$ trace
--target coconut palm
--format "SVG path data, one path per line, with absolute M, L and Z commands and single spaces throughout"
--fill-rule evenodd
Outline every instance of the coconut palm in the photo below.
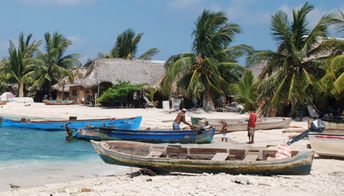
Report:
M 194 39 L 192 46 L 193 52 L 191 53 L 184 53 L 170 57 L 166 63 L 167 71 L 166 76 L 162 84 L 163 92 L 166 94 L 171 92 L 173 87 L 178 86 L 185 90 L 186 95 L 194 99 L 199 98 L 203 96 L 203 105 L 204 109 L 212 109 L 213 100 L 215 95 L 223 94 L 223 89 L 228 89 L 228 83 L 224 80 L 220 71 L 218 70 L 221 65 L 223 70 L 228 69 L 232 66 L 237 66 L 236 61 L 239 57 L 246 53 L 253 51 L 251 47 L 245 45 L 241 45 L 229 48 L 228 46 L 233 40 L 235 35 L 241 32 L 241 30 L 238 24 L 229 23 L 223 12 L 212 12 L 205 10 L 198 18 L 195 24 L 196 26 L 192 34 Z
M 272 97 L 271 101 L 273 105 L 277 105 L 282 102 L 291 104 L 293 114 L 297 110 L 297 106 L 306 101 L 312 101 L 312 89 L 316 83 L 316 79 L 321 77 L 323 73 L 321 68 L 325 60 L 331 56 L 335 49 L 344 43 L 341 41 L 327 38 L 328 34 L 328 27 L 333 21 L 332 15 L 326 15 L 321 18 L 313 28 L 308 27 L 307 15 L 312 11 L 314 7 L 306 2 L 300 9 L 292 11 L 292 21 L 289 21 L 286 13 L 282 11 L 276 12 L 272 17 L 272 23 L 271 28 L 273 37 L 278 44 L 278 48 L 276 52 L 270 50 L 258 51 L 249 57 L 249 61 L 253 64 L 265 64 L 260 76 L 263 80 L 258 88 L 262 97 Z
M 98 54 L 98 58 L 116 58 L 131 59 L 135 58 L 147 60 L 151 60 L 152 57 L 160 51 L 156 48 L 152 48 L 148 50 L 138 57 L 136 57 L 137 50 L 138 44 L 141 40 L 144 33 L 140 33 L 136 34 L 134 30 L 130 29 L 127 29 L 127 30 L 117 36 L 117 39 L 115 45 L 109 54 L 99 53 Z
M 329 59 L 326 65 L 326 70 L 325 74 L 321 79 L 318 84 L 320 88 L 321 91 L 326 94 L 330 94 L 334 96 L 335 98 L 339 99 L 341 94 L 342 96 L 344 92 L 344 55 L 339 55 L 335 57 L 330 59 Z
M 256 109 L 256 104 L 257 106 L 256 99 L 256 95 L 255 82 L 253 74 L 250 70 L 245 70 L 244 73 L 243 77 L 240 79 L 238 83 L 234 84 L 234 90 L 236 97 L 237 101 L 241 103 L 244 103 L 245 107 L 245 110 L 248 111 L 252 109 Z
M 335 18 L 334 24 L 336 25 L 338 32 L 342 34 L 344 37 L 344 12 L 340 11 L 339 11 L 338 15 Z
M 39 60 L 35 69 L 30 73 L 32 77 L 36 78 L 36 81 L 34 83 L 35 86 L 40 87 L 46 84 L 51 98 L 52 93 L 51 86 L 57 82 L 61 82 L 63 78 L 68 77 L 72 80 L 72 74 L 71 69 L 76 66 L 80 65 L 78 58 L 81 56 L 78 54 L 71 54 L 65 55 L 67 48 L 73 43 L 61 34 L 57 32 L 53 34 L 46 32 L 45 35 L 45 52 L 39 56 Z
M 23 97 L 25 94 L 25 84 L 33 79 L 29 75 L 30 71 L 32 71 L 34 64 L 35 59 L 35 55 L 41 42 L 35 40 L 31 42 L 32 34 L 25 36 L 24 33 L 20 33 L 18 41 L 18 48 L 13 41 L 10 41 L 10 45 L 8 50 L 9 54 L 8 58 L 4 59 L 3 64 L 4 62 L 4 70 L 6 74 L 6 79 L 11 83 L 17 83 L 18 87 L 18 91 L 19 97 Z

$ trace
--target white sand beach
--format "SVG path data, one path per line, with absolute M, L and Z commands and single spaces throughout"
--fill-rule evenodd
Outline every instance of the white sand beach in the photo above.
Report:
M 101 159 L 93 160 L 86 163 L 71 164 L 70 169 L 63 170 L 61 165 L 40 166 L 34 165 L 30 168 L 13 168 L 13 172 L 0 170 L 1 179 L 0 184 L 0 195 L 120 195 L 240 195 L 344 195 L 344 160 L 314 158 L 311 175 L 301 176 L 268 176 L 213 174 L 176 174 L 150 177 L 142 176 L 131 178 L 124 174 L 137 169 L 102 163 Z M 76 116 L 80 119 L 85 118 L 97 118 L 112 117 L 121 118 L 142 115 L 143 119 L 141 128 L 170 128 L 176 114 L 160 109 L 110 109 L 75 105 L 67 106 L 46 106 L 40 103 L 34 103 L 29 106 L 22 104 L 9 103 L 0 108 L 0 115 L 3 116 L 51 119 L 66 119 L 70 116 Z M 287 139 L 289 134 L 284 134 L 279 130 L 270 130 L 268 131 L 257 131 L 255 135 L 255 146 L 278 145 Z M 247 132 L 228 133 L 230 139 L 228 143 L 221 142 L 217 135 L 213 143 L 208 145 L 247 145 Z M 188 112 L 187 122 L 191 116 L 214 118 L 224 117 L 229 118 L 247 118 L 247 114 L 212 112 L 208 113 L 202 111 L 198 113 Z M 305 149 L 309 141 L 303 140 L 293 145 L 297 149 Z M 291 125 L 307 128 L 307 121 L 299 122 L 292 121 Z M 20 185 L 19 189 L 10 189 L 9 183 Z M 83 174 L 84 169 L 93 168 Z

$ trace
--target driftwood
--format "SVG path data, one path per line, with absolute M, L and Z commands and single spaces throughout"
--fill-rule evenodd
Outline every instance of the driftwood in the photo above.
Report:
M 155 176 L 158 174 L 153 171 L 149 169 L 143 168 L 141 169 L 140 170 L 135 172 L 130 173 L 126 174 L 129 175 L 130 178 L 132 178 L 142 175 Z

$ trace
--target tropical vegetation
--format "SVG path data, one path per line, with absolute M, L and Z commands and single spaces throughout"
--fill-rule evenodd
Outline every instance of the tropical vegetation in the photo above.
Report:
M 98 102 L 109 102 L 113 101 L 117 99 L 127 99 L 127 96 L 134 92 L 141 91 L 144 85 L 142 84 L 131 84 L 130 82 L 120 81 L 119 82 L 119 83 L 109 88 L 98 98 L 97 99 Z
M 277 106 L 283 103 L 291 106 L 291 114 L 295 114 L 303 103 L 308 102 L 312 102 L 316 92 L 317 81 L 324 75 L 324 67 L 326 60 L 332 57 L 343 44 L 343 41 L 329 38 L 328 28 L 330 24 L 334 22 L 333 16 L 329 14 L 322 17 L 313 28 L 309 28 L 307 17 L 314 7 L 306 2 L 300 9 L 293 10 L 292 15 L 292 21 L 289 21 L 287 13 L 283 11 L 278 11 L 272 16 L 271 23 L 272 36 L 278 45 L 277 51 L 265 50 L 257 51 L 249 57 L 249 62 L 255 64 L 264 64 L 263 69 L 259 76 L 260 82 L 257 88 L 260 93 L 259 98 L 271 98 L 272 105 Z
M 152 57 L 160 51 L 156 48 L 151 48 L 149 49 L 138 57 L 136 57 L 137 49 L 138 45 L 142 38 L 143 34 L 144 33 L 140 33 L 136 34 L 134 30 L 130 29 L 127 29 L 127 30 L 118 35 L 114 46 L 109 54 L 105 54 L 99 53 L 98 56 L 100 58 L 116 58 L 131 59 L 136 58 L 146 60 L 151 60 Z
M 228 46 L 233 40 L 235 35 L 241 32 L 241 29 L 239 25 L 233 23 L 229 23 L 227 18 L 223 12 L 212 12 L 205 10 L 198 18 L 195 24 L 195 28 L 192 34 L 193 37 L 192 52 L 175 55 L 168 59 L 166 63 L 167 72 L 162 85 L 162 92 L 166 94 L 176 91 L 176 86 L 184 89 L 183 94 L 193 99 L 198 99 L 203 98 L 203 108 L 206 110 L 212 109 L 214 99 L 216 95 L 224 95 L 229 87 L 229 80 L 225 81 L 224 77 L 231 78 L 229 75 L 224 75 L 224 74 L 241 72 L 242 68 L 236 62 L 239 57 L 252 51 L 252 47 L 245 45 L 241 45 L 230 47 Z M 221 67 L 222 72 L 219 71 Z

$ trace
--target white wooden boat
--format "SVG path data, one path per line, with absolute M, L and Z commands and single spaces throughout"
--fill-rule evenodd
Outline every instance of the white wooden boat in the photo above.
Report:
M 196 126 L 203 126 L 204 121 L 208 121 L 210 126 L 216 127 L 217 131 L 220 131 L 222 127 L 222 123 L 225 122 L 228 124 L 228 130 L 229 132 L 240 131 L 247 131 L 248 120 L 246 119 L 218 119 L 202 118 L 192 117 L 192 124 Z M 291 120 L 291 118 L 279 117 L 264 117 L 266 118 L 257 119 L 256 125 L 256 129 L 259 130 L 279 129 L 288 128 L 290 124 Z
M 327 130 L 321 133 L 314 133 L 312 132 L 308 135 L 311 146 L 315 151 L 318 155 L 322 156 L 331 157 L 335 157 L 344 158 L 344 131 L 329 131 Z
M 276 159 L 277 150 L 254 147 L 247 148 L 243 147 L 239 148 L 219 148 L 189 147 L 177 145 L 158 144 L 154 144 L 126 141 L 106 141 L 98 142 L 91 140 L 92 144 L 98 154 L 106 163 L 120 165 L 147 168 L 157 172 L 180 172 L 203 173 L 203 172 L 214 173 L 247 174 L 251 174 L 272 175 L 277 174 L 292 175 L 305 175 L 310 173 L 314 152 L 310 150 L 296 151 L 291 151 L 291 157 Z

